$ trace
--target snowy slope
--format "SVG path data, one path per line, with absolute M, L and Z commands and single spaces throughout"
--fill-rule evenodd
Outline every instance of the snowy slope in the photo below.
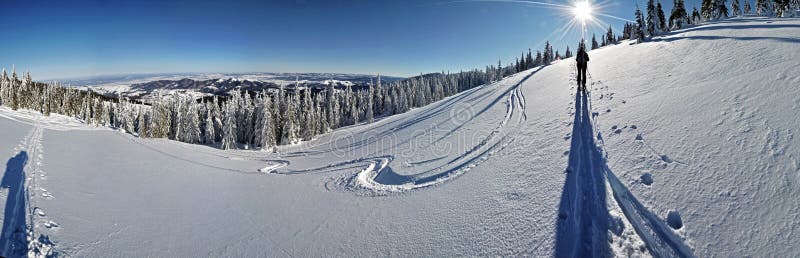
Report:
M 688 29 L 638 45 L 619 44 L 590 52 L 591 95 L 576 94 L 573 60 L 565 60 L 462 93 L 425 107 L 368 124 L 340 129 L 299 145 L 281 147 L 278 152 L 228 151 L 158 139 L 140 139 L 115 131 L 76 126 L 62 118 L 42 118 L 0 108 L 0 152 L 10 160 L 3 164 L 7 175 L 18 167 L 20 151 L 35 150 L 33 168 L 24 167 L 25 176 L 38 175 L 43 180 L 23 182 L 32 196 L 24 201 L 43 212 L 14 225 L 33 225 L 37 235 L 47 235 L 61 255 L 84 256 L 498 256 L 502 255 L 555 256 L 615 255 L 620 256 L 798 256 L 800 227 L 800 140 L 793 135 L 800 125 L 796 112 L 799 107 L 800 19 L 747 19 L 725 21 Z M 8 188 L 3 183 L 4 229 L 10 217 Z

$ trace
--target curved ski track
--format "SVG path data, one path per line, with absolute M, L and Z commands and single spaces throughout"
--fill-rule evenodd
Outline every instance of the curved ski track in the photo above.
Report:
M 400 124 L 369 139 L 365 142 L 358 142 L 336 147 L 345 149 L 378 141 L 380 137 L 385 137 L 425 120 L 429 119 L 450 109 L 451 113 L 456 112 L 447 120 L 461 120 L 458 125 L 423 148 L 431 147 L 468 125 L 473 120 L 500 103 L 505 103 L 505 112 L 498 124 L 471 147 L 459 155 L 436 167 L 411 175 L 398 174 L 392 169 L 391 164 L 396 158 L 392 155 L 375 155 L 378 151 L 365 157 L 314 168 L 301 170 L 271 171 L 277 174 L 295 174 L 320 173 L 357 168 L 362 168 L 358 173 L 346 175 L 326 184 L 326 188 L 344 190 L 372 196 L 403 192 L 433 186 L 454 179 L 482 163 L 507 146 L 512 139 L 509 133 L 514 131 L 517 126 L 527 119 L 525 98 L 520 88 L 522 84 L 538 70 L 534 70 L 506 89 L 497 97 L 473 114 L 470 110 L 458 110 L 455 104 L 460 100 L 465 99 L 473 94 L 481 94 L 470 98 L 474 99 L 485 99 L 485 96 L 501 89 L 502 83 L 495 83 L 467 91 L 447 99 L 436 106 L 422 112 L 413 118 L 391 122 Z M 433 160 L 440 160 L 447 157 L 439 157 Z M 463 117 L 466 112 L 469 116 Z

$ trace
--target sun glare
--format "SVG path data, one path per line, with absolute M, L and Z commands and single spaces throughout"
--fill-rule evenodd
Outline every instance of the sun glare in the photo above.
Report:
M 575 18 L 583 22 L 590 18 L 591 18 L 592 9 L 588 1 L 578 1 L 580 2 L 576 2 L 573 8 L 573 13 L 575 16 Z

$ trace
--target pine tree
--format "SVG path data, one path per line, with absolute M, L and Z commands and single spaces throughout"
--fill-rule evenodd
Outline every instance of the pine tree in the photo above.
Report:
M 316 127 L 315 114 L 313 104 L 311 97 L 311 91 L 309 87 L 308 89 L 304 90 L 304 96 L 302 109 L 303 111 L 303 125 L 301 129 L 303 140 L 311 140 L 316 133 Z
M 359 122 L 359 117 L 358 100 L 356 94 L 354 93 L 350 84 L 348 84 L 347 88 L 349 101 L 349 105 L 348 110 L 350 114 L 350 124 L 358 124 Z
M 384 113 L 383 112 L 383 92 L 382 85 L 381 81 L 380 74 L 377 75 L 375 90 L 374 88 L 374 100 L 373 98 L 374 106 L 374 112 L 379 115 Z
M 702 21 L 702 17 L 698 11 L 696 7 L 693 7 L 692 20 L 692 24 L 698 24 Z
M 606 34 L 606 45 L 616 44 L 615 39 L 615 37 L 610 24 Z
M 684 28 L 688 22 L 687 19 L 687 14 L 684 5 L 684 0 L 674 0 L 674 6 L 671 13 L 669 23 L 669 27 L 673 30 Z
M 284 117 L 282 120 L 280 144 L 284 145 L 288 144 L 292 144 L 298 137 L 297 133 L 296 120 L 297 122 L 296 115 L 295 103 L 288 102 L 286 106 Z
M 15 68 L 12 68 L 12 73 L 10 87 L 10 93 L 9 91 L 10 98 L 9 98 L 11 103 L 10 106 L 12 110 L 18 110 L 20 106 L 20 100 L 18 94 L 18 93 L 20 86 L 20 82 L 18 79 L 17 74 Z
M 367 104 L 366 117 L 367 123 L 372 123 L 374 120 L 374 97 L 375 93 L 374 88 L 372 84 L 369 85 L 368 96 Z M 379 74 L 377 78 L 380 78 Z
M 0 78 L 0 105 L 4 105 L 4 100 L 6 97 L 6 91 L 9 86 L 7 85 L 8 83 L 8 76 L 6 71 L 4 67 L 2 70 L 2 75 Z
M 102 121 L 102 116 L 103 106 L 104 102 L 99 101 L 98 99 L 94 99 L 93 102 L 93 111 L 94 115 L 93 124 L 96 125 L 103 126 L 105 125 L 103 119 Z M 147 127 L 147 125 L 142 125 L 140 122 L 140 127 Z M 142 133 L 143 132 L 139 132 L 141 138 Z
M 200 121 L 196 103 L 193 99 L 187 99 L 186 107 L 185 112 L 187 112 L 185 122 L 185 138 L 184 142 L 196 144 L 196 143 L 200 143 L 200 133 L 201 135 L 200 126 Z
M 756 0 L 755 5 L 756 3 L 756 15 L 763 16 L 773 16 L 774 13 L 772 7 L 770 0 Z
M 124 125 L 124 130 L 129 133 L 133 134 L 135 132 L 134 127 L 134 120 L 129 102 L 128 101 L 126 97 L 124 104 L 123 102 L 121 116 L 123 117 Z M 89 107 L 88 102 L 87 103 L 87 107 Z M 88 118 L 87 121 L 89 120 Z
M 704 21 L 705 20 L 711 20 L 714 16 L 716 6 L 715 3 L 716 0 L 702 0 L 701 5 L 700 13 Z
M 748 15 L 752 14 L 751 11 L 751 5 L 749 4 L 749 0 L 743 0 L 744 2 L 744 6 L 743 13 L 744 15 Z
M 599 48 L 598 43 L 596 39 L 595 34 L 593 34 L 592 39 L 591 50 L 593 50 Z
M 741 14 L 741 10 L 739 4 L 739 0 L 732 0 L 731 7 L 732 11 L 732 15 L 735 16 L 740 16 Z M 746 1 L 748 0 L 744 0 Z
M 726 18 L 730 17 L 729 16 L 729 12 L 727 7 L 725 3 L 726 0 L 715 0 L 716 4 L 715 13 L 715 19 Z
M 315 99 L 314 97 L 315 103 L 315 108 L 317 116 L 317 133 L 319 134 L 327 132 L 328 128 L 330 128 L 325 112 L 323 109 L 322 99 L 323 99 L 322 95 L 319 93 L 317 93 Z
M 224 112 L 222 125 L 223 127 L 222 134 L 222 138 L 221 149 L 236 149 L 236 123 L 234 106 L 232 104 L 230 100 L 224 104 Z
M 149 137 L 146 119 L 146 112 L 141 110 L 140 111 L 138 115 L 137 130 L 139 137 L 144 138 L 145 138 Z
M 654 4 L 654 0 L 648 0 L 647 11 L 647 32 L 651 37 L 656 36 L 661 33 L 660 32 L 659 21 L 655 3 Z
M 239 102 L 236 114 L 237 120 L 237 143 L 243 143 L 245 149 L 250 149 L 253 142 L 254 124 L 253 96 L 247 91 L 242 91 L 243 96 L 239 98 Z
M 549 43 L 549 39 L 546 43 L 543 58 L 543 63 L 544 65 L 548 65 L 553 61 L 553 57 L 552 48 L 550 44 Z
M 203 139 L 203 143 L 208 144 L 212 144 L 216 143 L 216 138 L 214 120 L 214 114 L 211 108 L 207 108 L 206 113 L 204 125 Z
M 784 11 L 789 9 L 790 5 L 790 4 L 789 0 L 774 0 L 774 8 L 773 8 L 776 17 L 783 17 L 783 15 Z
M 645 37 L 645 29 L 646 23 L 644 19 L 643 15 L 641 11 L 637 6 L 635 13 L 637 25 L 635 29 L 635 33 L 634 34 L 638 42 L 644 41 Z
M 621 38 L 622 40 L 629 39 L 630 39 L 630 24 L 627 22 L 625 22 L 622 33 Z
M 339 127 L 338 102 L 334 93 L 335 89 L 331 83 L 326 92 L 326 106 L 327 116 L 329 127 L 329 129 L 335 129 Z
M 259 113 L 256 128 L 256 144 L 261 147 L 262 151 L 272 147 L 276 145 L 275 141 L 273 117 L 271 109 L 272 105 L 271 101 L 269 96 L 264 96 L 261 104 L 259 109 Z
M 525 68 L 526 70 L 534 67 L 534 61 L 531 50 L 529 47 L 528 52 L 526 58 L 526 64 Z M 447 95 L 451 95 L 455 93 L 454 92 L 451 92 Z
M 657 4 L 657 10 L 658 22 L 658 26 L 660 31 L 665 32 L 669 30 L 666 23 L 664 11 L 663 11 L 661 3 L 660 4 L 660 0 Z

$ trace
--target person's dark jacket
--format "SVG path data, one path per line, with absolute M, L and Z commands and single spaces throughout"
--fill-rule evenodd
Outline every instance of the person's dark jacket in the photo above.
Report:
M 579 51 L 576 56 L 576 61 L 578 65 L 578 66 L 585 67 L 586 67 L 588 60 L 589 62 L 589 57 L 587 53 L 584 51 Z

